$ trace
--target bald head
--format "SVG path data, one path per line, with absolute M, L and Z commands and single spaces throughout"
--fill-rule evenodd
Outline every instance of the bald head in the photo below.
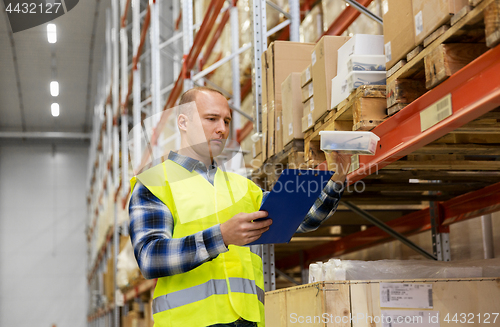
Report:
M 177 115 L 181 114 L 185 114 L 187 116 L 191 119 L 192 117 L 192 112 L 193 106 L 187 106 L 183 104 L 185 104 L 196 101 L 196 98 L 199 93 L 208 93 L 219 94 L 225 98 L 223 94 L 219 91 L 208 87 L 200 86 L 188 90 L 182 94 L 179 103 L 178 111 Z
M 200 92 L 204 91 L 205 92 L 211 92 L 221 94 L 219 95 L 224 96 L 222 93 L 217 90 L 207 87 L 195 87 L 183 93 L 181 96 L 179 104 L 180 105 L 194 101 L 196 101 L 196 95 Z

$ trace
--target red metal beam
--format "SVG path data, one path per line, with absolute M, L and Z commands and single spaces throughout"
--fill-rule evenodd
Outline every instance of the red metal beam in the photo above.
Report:
M 129 10 L 131 0 L 127 0 L 124 10 L 124 13 L 122 17 L 121 18 L 121 27 L 124 28 L 126 27 L 126 22 L 128 14 L 128 8 Z
M 251 121 L 247 121 L 247 122 L 243 127 L 243 128 L 237 130 L 236 141 L 237 139 L 238 144 L 242 144 L 241 143 L 246 137 L 252 133 L 253 128 L 253 124 Z
M 141 33 L 140 43 L 136 54 L 133 59 L 133 70 L 137 69 L 137 65 L 139 60 L 140 60 L 140 54 L 142 53 L 142 49 L 144 45 L 147 32 L 150 22 L 150 7 L 148 3 L 147 11 Z
M 380 139 L 375 156 L 359 156 L 360 168 L 351 173 L 348 177 L 351 184 L 403 157 L 465 124 L 477 118 L 500 105 L 500 53 L 500 46 L 491 49 L 453 75 L 444 82 L 419 98 L 372 130 Z M 423 132 L 421 131 L 420 118 L 420 112 L 448 94 L 452 95 L 452 108 L 453 114 L 449 117 Z
M 214 47 L 216 43 L 219 39 L 226 24 L 229 19 L 230 15 L 229 16 L 230 11 L 226 10 L 223 15 L 219 24 L 214 34 L 206 48 L 202 58 L 201 59 L 200 64 L 201 68 L 204 66 L 212 52 Z
M 178 30 L 180 25 L 180 23 L 182 19 L 182 10 L 180 10 L 178 18 L 176 20 L 175 26 L 175 30 Z
M 439 204 L 443 211 L 445 220 L 443 224 L 447 225 L 497 211 L 500 209 L 500 183 L 496 183 L 483 189 L 471 192 Z M 304 263 L 306 264 L 329 257 L 333 257 L 353 252 L 379 244 L 395 240 L 377 227 L 372 227 L 364 231 L 355 233 L 342 238 L 342 239 L 304 250 Z M 400 233 L 407 235 L 411 235 L 426 231 L 431 229 L 430 214 L 429 207 L 409 214 L 393 220 L 386 224 Z M 276 266 L 280 269 L 287 269 L 300 265 L 300 256 L 295 254 L 276 261 Z
M 500 210 L 500 182 L 471 193 L 465 194 L 445 202 L 442 206 L 444 219 L 443 225 L 449 225 L 461 221 L 492 213 Z
M 360 12 L 351 6 L 347 6 L 332 24 L 327 31 L 322 34 L 325 35 L 340 35 L 357 19 L 360 14 Z M 358 3 L 366 8 L 373 0 L 358 0 Z
M 225 1 L 219 0 L 212 0 L 209 6 L 206 14 L 198 32 L 195 37 L 192 47 L 185 61 L 185 70 L 180 73 L 165 105 L 164 110 L 173 107 L 182 91 L 182 83 L 185 77 L 186 71 L 190 71 L 194 66 L 203 46 L 207 40 L 207 37 L 217 18 Z
M 252 79 L 250 78 L 248 78 L 243 84 L 241 88 L 241 100 L 243 101 L 246 97 L 248 95 L 252 92 Z

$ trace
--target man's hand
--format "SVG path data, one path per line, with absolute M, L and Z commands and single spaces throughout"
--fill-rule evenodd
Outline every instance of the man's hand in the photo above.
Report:
M 272 219 L 268 219 L 260 221 L 252 221 L 260 218 L 264 218 L 268 216 L 267 211 L 258 211 L 251 213 L 240 213 L 234 216 L 226 222 L 221 224 L 220 227 L 223 239 L 226 246 L 232 244 L 242 246 L 257 240 L 263 233 L 267 231 L 272 223 Z
M 343 185 L 349 170 L 351 162 L 351 154 L 342 154 L 335 151 L 325 152 L 325 155 L 329 170 L 331 170 L 335 172 L 331 179 L 336 182 Z

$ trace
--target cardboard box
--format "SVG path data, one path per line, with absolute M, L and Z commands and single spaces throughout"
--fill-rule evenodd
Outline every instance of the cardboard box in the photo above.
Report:
M 281 85 L 291 72 L 302 72 L 310 63 L 310 54 L 315 44 L 283 41 L 274 41 L 266 51 L 267 85 L 267 127 L 266 131 L 267 147 L 267 154 L 264 148 L 263 142 L 263 161 L 275 154 L 276 149 L 275 145 L 276 137 L 275 133 L 276 117 L 281 116 Z
M 323 33 L 323 24 L 322 5 L 315 5 L 304 18 L 299 27 L 300 39 L 301 42 L 316 42 L 320 38 Z
M 346 327 L 377 327 L 386 326 L 384 322 L 389 321 L 388 316 L 394 319 L 403 315 L 412 319 L 419 318 L 409 325 L 418 326 L 432 325 L 451 326 L 449 323 L 455 314 L 472 312 L 475 318 L 482 317 L 486 318 L 491 316 L 484 314 L 498 311 L 500 295 L 499 278 L 483 278 L 466 279 L 419 279 L 410 281 L 406 280 L 375 280 L 326 282 L 312 283 L 265 293 L 265 322 L 267 326 L 292 326 L 296 325 L 329 327 L 333 326 Z M 388 283 L 401 288 L 406 292 L 414 294 L 416 290 L 424 288 L 422 292 L 428 291 L 428 296 L 410 303 L 396 296 L 390 298 L 391 302 L 398 302 L 397 309 L 385 305 L 381 291 L 388 290 Z
M 416 47 L 415 40 L 415 32 L 413 14 L 412 0 L 383 0 L 383 19 L 384 23 L 383 27 L 386 62 L 386 69 L 388 70 L 401 59 L 406 59 L 407 54 Z
M 268 110 L 273 109 L 269 107 L 273 107 L 276 108 L 275 100 L 278 99 L 281 104 L 281 85 L 291 72 L 301 72 L 307 68 L 307 66 L 311 64 L 311 52 L 314 48 L 314 44 L 283 41 L 274 41 L 266 51 L 268 70 L 268 95 Z
M 315 110 L 314 97 L 312 97 L 306 101 L 303 105 L 303 117 L 306 116 L 311 113 Z
M 468 0 L 413 0 L 413 14 L 414 20 L 415 44 L 418 45 L 422 43 L 424 39 L 442 25 L 448 22 L 454 14 L 461 10 L 464 6 L 468 5 Z
M 282 111 L 283 133 L 282 131 L 283 139 L 283 146 L 285 146 L 294 139 L 303 139 L 302 127 L 303 107 L 299 90 L 301 89 L 301 74 L 297 73 L 291 73 L 288 77 L 282 84 Z
M 313 114 L 315 109 L 315 99 L 313 95 L 305 104 L 304 102 L 303 106 L 302 125 L 302 132 L 304 132 L 313 127 L 315 122 L 313 118 Z
M 262 141 L 259 139 L 258 141 L 253 143 L 252 146 L 252 158 L 254 158 L 258 156 L 258 155 L 262 153 Z
M 268 111 L 268 127 L 267 138 L 268 138 L 267 143 L 268 149 L 267 147 L 267 152 L 268 158 L 269 158 L 275 154 L 275 117 L 275 110 L 274 108 Z
M 274 145 L 275 149 L 274 149 L 276 154 L 279 153 L 283 150 L 283 134 L 282 113 L 282 109 L 281 111 L 275 110 L 275 116 L 276 120 L 275 125 L 275 143 Z
M 324 113 L 330 109 L 331 97 L 331 81 L 337 74 L 337 59 L 338 49 L 349 40 L 349 37 L 337 36 L 324 36 L 316 45 L 311 55 L 314 96 L 314 109 L 312 112 L 313 123 L 317 121 Z
M 258 155 L 250 161 L 250 163 L 253 169 L 258 169 L 263 166 L 264 161 L 262 159 L 262 153 L 261 153 Z
M 303 86 L 302 85 L 301 92 L 302 98 L 302 102 L 306 102 L 308 99 L 312 97 L 314 93 L 313 83 L 312 79 L 309 83 Z
M 312 118 L 312 113 L 309 113 L 308 115 L 301 118 L 301 120 L 302 132 L 304 133 L 308 130 L 312 128 L 314 126 Z
M 301 83 L 300 85 L 301 87 L 305 85 L 311 81 L 312 79 L 311 69 L 311 65 L 309 65 L 301 74 Z

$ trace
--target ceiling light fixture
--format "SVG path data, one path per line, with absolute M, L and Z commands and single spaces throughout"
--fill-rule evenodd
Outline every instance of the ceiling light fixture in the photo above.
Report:
M 54 81 L 50 82 L 50 92 L 53 97 L 57 97 L 59 94 L 59 83 L 57 81 Z
M 48 24 L 47 26 L 47 30 L 48 42 L 51 43 L 55 43 L 57 42 L 57 38 L 56 25 L 54 24 Z
M 57 117 L 59 116 L 59 104 L 57 103 L 52 103 L 51 108 L 51 110 L 52 116 Z

